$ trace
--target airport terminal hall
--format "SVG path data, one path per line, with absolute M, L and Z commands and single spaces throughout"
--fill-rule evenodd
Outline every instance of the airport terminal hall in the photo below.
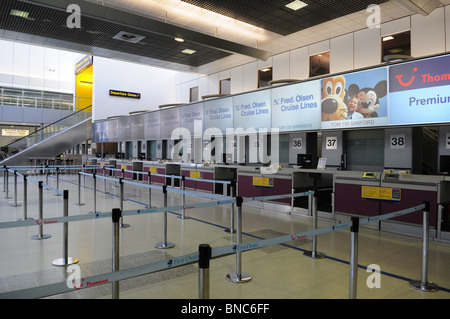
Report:
M 313 300 L 450 300 L 450 0 L 250 0 L 246 1 L 188 0 L 1 0 L 0 13 L 0 299 L 89 300 L 144 300 L 153 312 L 160 307 L 169 318 L 254 316 L 279 319 L 282 309 L 291 315 Z

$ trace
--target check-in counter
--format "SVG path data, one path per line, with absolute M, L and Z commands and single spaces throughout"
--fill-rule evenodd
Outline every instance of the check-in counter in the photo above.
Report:
M 193 164 L 181 164 L 181 176 L 189 177 L 185 181 L 185 187 L 190 189 L 220 194 L 224 194 L 223 183 L 215 183 L 209 182 L 214 180 L 227 181 L 231 181 L 235 180 L 236 172 L 236 167 L 230 166 L 213 165 Z M 229 187 L 227 187 L 227 194 L 230 195 Z M 190 180 L 189 178 L 193 178 L 198 180 Z M 209 180 L 207 181 L 200 181 L 202 180 Z

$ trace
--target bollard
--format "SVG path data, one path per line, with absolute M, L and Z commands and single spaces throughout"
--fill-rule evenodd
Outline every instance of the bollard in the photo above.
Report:
M 57 259 L 52 262 L 52 265 L 57 266 L 65 266 L 78 263 L 78 259 L 73 257 L 68 257 L 68 222 L 64 222 L 63 227 L 63 257 Z M 64 217 L 68 217 L 68 205 L 69 191 L 64 189 L 63 193 L 64 209 L 63 215 Z
M 32 220 L 32 218 L 28 218 L 27 215 L 27 176 L 24 175 L 23 178 L 24 178 L 23 187 L 23 215 L 22 219 L 18 219 L 23 221 L 28 220 Z
M 351 240 L 350 263 L 350 269 L 349 299 L 356 299 L 357 291 L 357 277 L 358 255 L 358 243 L 359 221 L 359 217 L 352 217 L 351 236 Z
M 183 219 L 190 219 L 190 217 L 188 217 L 184 214 L 186 213 L 185 206 L 186 206 L 185 203 L 185 176 L 182 176 L 181 181 L 180 187 L 183 191 L 182 198 L 182 204 L 183 208 L 182 211 L 182 215 L 177 218 Z
M 152 192 L 151 187 L 149 187 L 148 190 L 148 205 L 146 205 L 146 208 L 150 209 L 152 206 L 151 207 L 152 197 Z M 148 185 L 151 186 L 152 182 L 151 179 L 151 173 L 149 170 L 148 175 Z
M 86 205 L 83 203 L 81 203 L 81 175 L 79 171 L 78 172 L 78 203 L 75 204 L 78 206 Z
M 167 212 L 166 210 L 163 214 L 163 241 L 156 244 L 155 243 L 155 248 L 162 249 L 166 249 L 171 248 L 175 246 L 173 242 L 167 242 Z M 164 203 L 164 207 L 167 207 L 167 185 L 163 185 Z
M 415 289 L 420 291 L 427 292 L 434 292 L 439 290 L 439 287 L 435 284 L 427 280 L 428 272 L 428 261 L 429 239 L 429 223 L 430 201 L 425 202 L 425 207 L 423 211 L 423 239 L 422 262 L 422 267 L 421 280 L 413 280 L 410 282 L 410 286 Z
M 209 299 L 210 295 L 210 276 L 209 271 L 211 255 L 212 251 L 210 245 L 206 244 L 200 244 L 199 247 L 199 260 L 198 264 L 199 270 L 199 294 L 198 299 Z
M 317 190 L 315 190 L 313 195 L 309 195 L 310 197 L 312 196 L 312 198 L 308 201 L 311 205 L 311 209 L 313 225 L 313 230 L 317 230 L 317 204 L 318 200 L 317 195 Z M 313 250 L 304 252 L 304 255 L 310 258 L 317 259 L 322 259 L 326 257 L 326 255 L 320 252 L 317 252 L 317 235 L 312 236 L 312 249 Z
M 17 202 L 17 193 L 18 195 L 17 187 L 17 170 L 14 170 L 14 203 L 10 204 L 10 206 L 14 207 L 18 207 L 22 206 Z
M 235 229 L 235 203 L 232 203 L 231 208 L 231 215 L 230 228 L 228 229 L 223 230 L 228 233 L 233 234 L 236 232 Z M 230 188 L 230 194 L 232 198 L 236 198 L 236 181 L 233 180 L 231 183 Z
M 39 180 L 38 184 L 39 192 L 39 218 L 38 222 L 39 228 L 39 234 L 33 235 L 30 238 L 34 240 L 38 240 L 47 239 L 51 237 L 51 235 L 47 234 L 43 234 L 43 221 L 42 223 L 43 215 L 43 182 Z
M 119 249 L 119 227 L 120 229 L 119 223 L 122 216 L 122 211 L 116 208 L 112 210 L 112 220 L 113 224 L 112 231 L 112 248 L 113 246 L 112 255 L 112 272 L 120 271 L 120 265 L 119 258 L 120 260 Z M 119 299 L 119 281 L 114 281 L 112 285 L 112 299 Z
M 119 179 L 120 189 L 120 210 L 123 211 L 124 193 L 124 186 L 123 179 L 124 179 L 123 177 Z M 131 225 L 125 224 L 123 222 L 123 216 L 121 216 L 120 227 L 121 228 L 127 228 Z
M 239 246 L 242 242 L 242 209 L 243 197 L 236 197 L 237 213 L 237 224 L 236 247 L 236 272 L 226 275 L 226 279 L 231 282 L 236 283 L 243 283 L 248 282 L 253 278 L 248 274 L 242 272 L 242 261 L 241 257 L 242 253 L 239 249 Z

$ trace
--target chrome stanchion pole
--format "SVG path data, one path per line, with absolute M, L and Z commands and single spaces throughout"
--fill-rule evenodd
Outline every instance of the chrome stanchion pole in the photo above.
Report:
M 182 176 L 181 180 L 181 184 L 180 187 L 183 192 L 182 197 L 182 204 L 183 208 L 182 210 L 182 214 L 179 218 L 184 220 L 185 219 L 190 219 L 190 218 L 186 216 L 185 201 L 185 176 Z
M 317 235 L 312 236 L 312 249 L 313 250 L 304 252 L 304 255 L 310 258 L 317 259 L 322 259 L 326 257 L 326 255 L 320 252 L 317 252 Z M 313 230 L 317 230 L 317 201 L 318 203 L 317 195 L 317 191 L 315 191 L 313 196 L 310 202 L 311 204 L 312 217 L 313 225 Z
M 5 191 L 6 181 L 7 167 L 5 164 L 3 167 L 3 191 L 1 192 L 5 192 L 6 190 Z
M 32 218 L 28 218 L 27 215 L 27 176 L 24 175 L 23 187 L 23 215 L 22 219 L 18 219 L 23 221 L 28 220 L 32 220 Z
M 38 223 L 39 227 L 39 234 L 33 235 L 30 238 L 34 240 L 48 239 L 52 236 L 48 234 L 43 234 L 43 220 L 42 222 L 43 216 L 43 182 L 39 180 L 38 184 L 39 192 L 39 219 L 40 223 Z
M 75 204 L 78 206 L 86 205 L 83 203 L 81 203 L 81 175 L 79 171 L 78 172 L 78 203 Z
M 199 260 L 198 264 L 199 270 L 199 294 L 198 299 L 209 299 L 210 295 L 210 276 L 209 271 L 211 255 L 211 249 L 210 245 L 206 244 L 200 244 L 199 247 Z
M 351 240 L 350 263 L 350 271 L 349 278 L 350 276 L 349 293 L 349 299 L 356 299 L 357 293 L 357 277 L 358 255 L 358 242 L 359 222 L 359 218 L 355 217 L 352 217 L 351 236 Z
M 103 167 L 104 187 L 104 194 L 109 194 L 109 192 L 107 190 L 107 186 L 106 175 L 106 171 L 105 167 Z
M 231 215 L 230 228 L 228 229 L 223 230 L 228 233 L 233 234 L 236 232 L 235 229 L 235 203 L 232 203 L 231 208 Z M 230 194 L 232 198 L 236 198 L 236 181 L 232 181 L 231 183 L 230 190 Z
M 422 262 L 422 269 L 421 280 L 413 280 L 410 282 L 410 286 L 415 289 L 425 292 L 434 292 L 439 290 L 439 286 L 427 280 L 428 272 L 428 262 L 429 240 L 429 222 L 430 202 L 425 202 L 425 207 L 423 211 L 423 239 Z
M 56 189 L 60 190 L 59 189 L 59 167 L 56 167 Z M 58 191 L 55 196 L 61 196 L 61 195 Z
M 151 207 L 152 197 L 152 191 L 151 187 L 149 187 L 148 190 L 148 205 L 146 205 L 146 208 L 150 209 L 152 206 Z M 148 172 L 148 185 L 151 186 L 152 183 L 151 178 L 151 172 Z
M 5 184 L 6 188 L 6 196 L 3 198 L 7 199 L 11 199 L 13 197 L 9 197 L 9 172 L 6 168 L 5 174 L 6 172 L 6 180 Z
M 119 237 L 120 233 L 119 232 L 120 224 L 119 226 L 120 219 L 122 216 L 122 211 L 119 209 L 112 209 L 112 220 L 113 224 L 112 233 L 112 248 L 113 246 L 112 255 L 112 272 L 120 271 L 120 267 L 119 258 L 120 258 L 119 251 L 119 242 L 120 244 Z M 119 281 L 114 281 L 112 285 L 112 299 L 119 299 Z
M 10 204 L 10 206 L 15 207 L 19 207 L 22 205 L 18 204 L 17 199 L 18 194 L 17 187 L 17 170 L 14 170 L 14 203 Z
M 242 272 L 242 259 L 241 257 L 242 253 L 239 249 L 239 246 L 242 242 L 242 209 L 243 197 L 236 197 L 237 213 L 237 226 L 236 245 L 237 249 L 236 254 L 236 272 L 226 275 L 226 279 L 231 282 L 236 283 L 243 283 L 248 282 L 253 278 L 248 274 Z
M 120 189 L 120 210 L 122 211 L 124 210 L 123 206 L 124 198 L 124 186 L 123 179 L 124 179 L 123 177 L 119 179 Z M 123 221 L 123 214 L 121 217 L 120 224 L 120 228 L 127 228 L 131 225 L 127 224 L 124 224 Z
M 171 248 L 175 246 L 173 242 L 167 242 L 167 212 L 166 210 L 163 214 L 163 241 L 156 244 L 155 243 L 155 248 L 162 249 L 166 249 Z M 164 203 L 164 207 L 167 207 L 167 185 L 163 185 Z
M 96 182 L 96 175 L 95 170 L 92 175 L 93 179 L 93 211 L 89 212 L 96 215 L 98 212 L 96 208 L 96 197 L 97 193 Z
M 79 260 L 77 258 L 71 257 L 68 256 L 68 222 L 64 222 L 63 227 L 63 257 L 55 260 L 52 263 L 52 265 L 57 266 L 65 266 L 78 263 Z M 64 211 L 64 217 L 68 217 L 68 203 L 69 193 L 68 189 L 63 191 Z

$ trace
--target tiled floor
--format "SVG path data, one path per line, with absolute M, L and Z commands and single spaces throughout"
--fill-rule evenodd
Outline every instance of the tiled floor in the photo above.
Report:
M 318 250 L 328 256 L 324 259 L 310 259 L 304 256 L 303 252 L 311 249 L 311 238 L 242 253 L 242 271 L 251 275 L 253 279 L 247 283 L 234 284 L 227 281 L 225 276 L 236 271 L 236 256 L 231 255 L 211 260 L 210 277 L 210 297 L 214 299 L 322 299 L 349 298 L 349 286 L 350 230 L 346 229 L 322 235 L 317 239 Z M 418 238 L 361 228 L 359 235 L 359 262 L 357 297 L 363 299 L 373 298 L 386 299 L 450 299 L 450 244 L 430 240 L 428 279 L 442 288 L 436 292 L 420 292 L 409 287 L 409 280 L 421 278 L 422 239 Z M 199 244 L 208 243 L 214 248 L 235 243 L 235 235 L 224 232 L 230 222 L 230 205 L 186 211 L 192 219 L 179 219 L 179 212 L 168 212 L 168 241 L 175 243 L 175 247 L 164 250 L 155 249 L 154 244 L 162 240 L 162 214 L 151 214 L 125 217 L 123 221 L 131 227 L 120 229 L 120 268 L 124 269 L 152 263 L 196 252 Z M 39 232 L 36 226 L 0 230 L 0 293 L 53 283 L 64 282 L 67 275 L 65 268 L 52 266 L 52 261 L 62 256 L 62 224 L 44 225 L 44 232 L 53 236 L 45 240 L 31 240 L 30 236 Z M 110 218 L 69 223 L 69 255 L 78 258 L 82 277 L 111 272 L 112 250 L 112 225 Z M 196 263 L 120 282 L 120 298 L 198 299 L 198 275 Z M 243 241 L 247 242 L 267 238 L 296 233 L 311 229 L 311 218 L 266 210 L 244 205 L 243 210 Z M 86 178 L 86 188 L 82 188 L 81 199 L 86 205 L 78 207 L 77 175 L 61 175 L 60 189 L 69 191 L 69 215 L 85 214 L 93 210 L 92 179 Z M 108 181 L 107 189 L 111 194 L 104 194 L 103 181 L 97 180 L 97 211 L 107 212 L 119 206 L 119 189 Z M 146 189 L 125 185 L 124 210 L 142 209 L 147 203 L 148 197 Z M 111 284 L 49 297 L 54 298 L 111 298 Z M 5 193 L 0 193 L 0 222 L 17 220 L 23 216 L 23 207 L 12 207 L 15 198 L 5 199 Z M 63 215 L 63 199 L 47 189 L 44 193 L 44 218 Z M 36 219 L 38 215 L 38 186 L 28 182 L 28 216 Z M 364 267 L 376 263 L 382 270 L 380 288 L 368 288 L 367 281 L 370 275 Z M 181 195 L 169 192 L 168 206 L 181 204 Z M 161 207 L 163 202 L 161 194 L 153 190 L 153 206 Z M 22 203 L 23 185 L 19 178 L 18 187 L 18 202 Z M 187 204 L 203 202 L 208 200 L 187 196 Z M 9 195 L 14 196 L 13 178 L 9 178 Z M 319 227 L 332 225 L 330 220 L 319 220 Z M 49 177 L 49 186 L 56 187 L 55 177 Z M 33 176 L 35 180 L 46 180 L 41 176 Z

